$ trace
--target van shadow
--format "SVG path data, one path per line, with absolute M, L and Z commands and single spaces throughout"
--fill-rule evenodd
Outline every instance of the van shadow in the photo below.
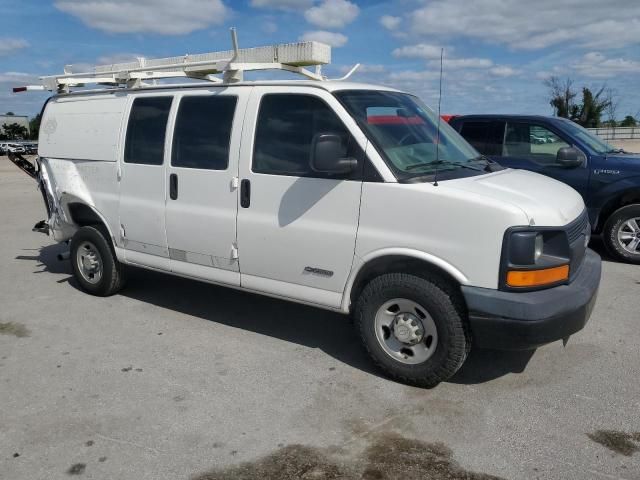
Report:
M 505 351 L 474 348 L 470 353 L 461 369 L 452 377 L 448 381 L 448 383 L 470 385 L 481 384 L 514 373 L 518 374 L 523 373 L 525 369 L 535 352 L 535 350 L 527 350 Z
M 337 180 L 333 181 L 326 180 L 320 181 L 304 177 L 300 177 L 288 188 L 282 197 L 278 212 L 278 218 L 279 226 L 283 227 L 292 223 L 303 215 L 309 210 L 341 182 Z
M 607 250 L 602 239 L 601 235 L 593 235 L 589 244 L 589 248 L 590 248 L 600 255 L 602 261 L 612 262 L 619 263 L 619 261 L 611 256 Z
M 72 275 L 72 270 L 69 261 L 61 261 L 57 259 L 58 255 L 69 251 L 68 245 L 64 244 L 56 244 L 43 247 L 39 249 L 24 249 L 23 251 L 35 253 L 30 255 L 25 254 L 16 256 L 15 260 L 34 261 L 36 269 L 33 273 L 37 274 L 42 273 L 67 274 L 70 276 L 57 281 L 61 283 L 67 282 L 72 283 L 74 287 L 79 288 Z
M 175 276 L 143 269 L 128 267 L 128 283 L 119 295 L 206 320 L 271 337 L 310 348 L 317 348 L 338 361 L 375 376 L 385 378 L 384 374 L 375 368 L 360 343 L 356 330 L 350 317 L 316 308 Z M 463 368 L 448 382 L 459 384 L 481 384 L 510 373 L 523 371 L 534 352 L 507 352 L 473 349 Z M 40 249 L 39 255 L 18 255 L 16 259 L 36 262 L 39 270 L 33 273 L 47 272 L 70 275 L 58 282 L 68 282 L 71 287 L 80 288 L 73 278 L 69 261 L 58 261 L 57 255 L 67 250 L 66 245 L 49 245 Z

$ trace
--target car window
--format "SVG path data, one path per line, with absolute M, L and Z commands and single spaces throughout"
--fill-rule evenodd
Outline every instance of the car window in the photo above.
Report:
M 505 122 L 501 121 L 465 121 L 462 126 L 460 133 L 472 146 L 482 154 L 489 156 L 500 156 L 502 153 L 502 145 L 504 137 L 504 130 Z
M 233 120 L 237 100 L 236 96 L 220 95 L 213 96 L 186 96 L 182 98 L 178 109 L 173 140 L 171 165 L 176 167 L 218 170 L 224 170 L 228 167 L 230 140 Z
M 301 176 L 306 177 L 335 178 L 335 176 L 327 175 L 313 171 L 310 165 L 312 143 L 315 136 L 329 133 L 341 136 L 345 146 L 344 157 L 360 158 L 358 146 L 334 111 L 321 99 L 312 95 L 296 94 L 266 94 L 261 101 L 256 130 L 252 168 L 254 172 L 281 175 Z
M 171 106 L 172 97 L 139 97 L 134 100 L 128 122 L 124 159 L 125 163 L 132 163 L 150 165 L 161 165 L 163 161 L 167 120 Z
M 551 165 L 556 164 L 557 153 L 560 148 L 569 147 L 570 145 L 553 132 L 543 126 L 524 122 L 508 122 L 505 135 L 505 141 L 503 151 L 503 156 L 523 157 L 544 165 Z

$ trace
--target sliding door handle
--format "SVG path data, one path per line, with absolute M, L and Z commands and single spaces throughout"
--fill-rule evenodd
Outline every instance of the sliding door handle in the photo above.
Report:
M 241 207 L 246 208 L 250 207 L 251 191 L 251 187 L 250 180 L 244 178 L 241 182 L 240 197 L 240 201 Z
M 175 201 L 178 197 L 178 179 L 177 174 L 173 173 L 171 174 L 170 175 L 170 182 L 169 188 L 170 198 Z

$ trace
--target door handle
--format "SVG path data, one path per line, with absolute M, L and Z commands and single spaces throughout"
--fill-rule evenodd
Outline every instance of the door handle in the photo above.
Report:
M 170 183 L 169 188 L 170 198 L 175 201 L 178 197 L 178 179 L 177 174 L 173 173 L 171 174 L 170 175 Z
M 249 179 L 243 179 L 241 182 L 240 201 L 241 207 L 246 208 L 250 207 L 251 189 L 251 185 Z

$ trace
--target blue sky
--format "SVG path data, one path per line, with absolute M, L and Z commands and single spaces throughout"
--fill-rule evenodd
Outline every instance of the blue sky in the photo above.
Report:
M 550 75 L 574 78 L 576 86 L 598 87 L 606 83 L 619 97 L 618 119 L 628 114 L 640 116 L 640 0 L 472 0 L 395 0 L 391 1 L 331 0 L 0 0 L 0 16 L 3 26 L 0 36 L 0 111 L 32 115 L 39 111 L 46 94 L 11 94 L 10 87 L 36 82 L 36 76 L 61 72 L 64 64 L 85 65 L 129 60 L 137 56 L 168 56 L 230 49 L 228 27 L 237 26 L 241 48 L 311 38 L 333 44 L 333 63 L 323 71 L 330 76 L 340 76 L 357 62 L 363 65 L 352 79 L 389 85 L 420 95 L 431 107 L 437 104 L 440 46 L 445 48 L 442 113 L 476 113 L 491 112 L 551 114 L 543 81 Z

